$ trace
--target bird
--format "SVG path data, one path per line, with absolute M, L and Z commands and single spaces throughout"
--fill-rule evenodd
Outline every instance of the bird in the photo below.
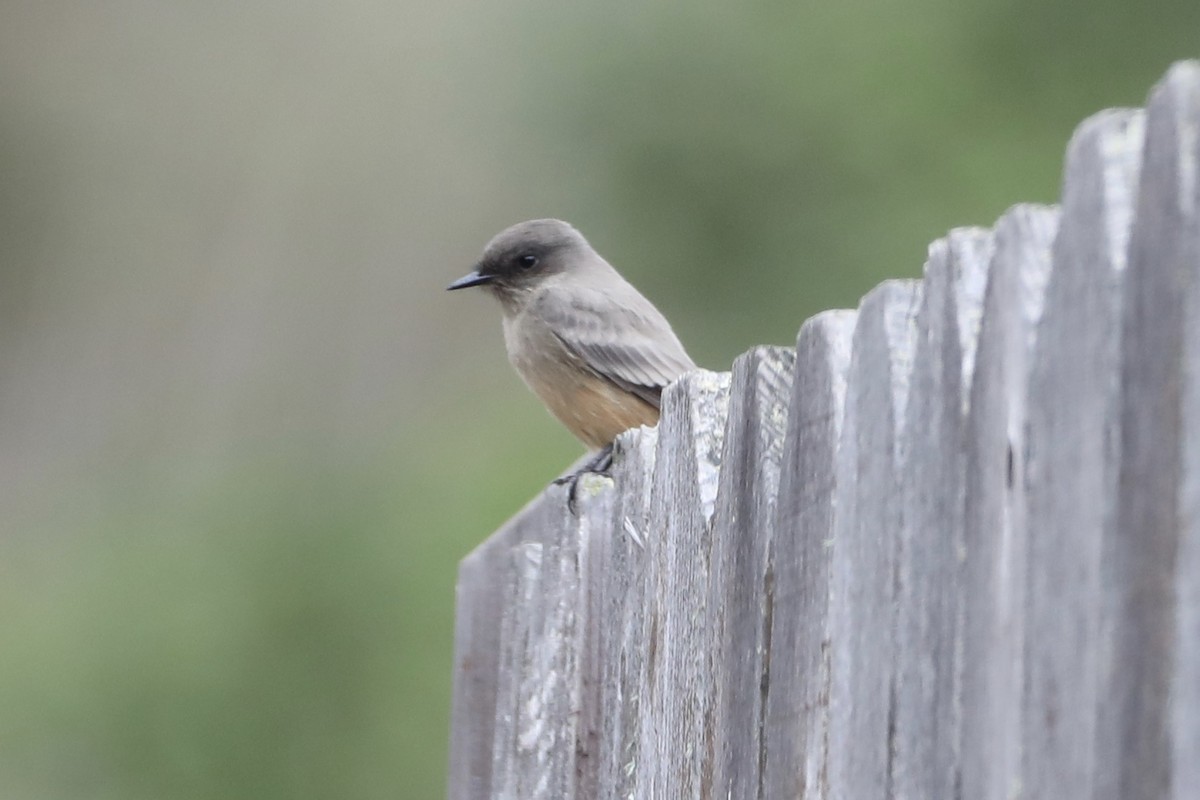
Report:
M 532 219 L 510 226 L 490 239 L 473 270 L 447 287 L 450 291 L 482 286 L 499 302 L 507 355 L 516 372 L 556 418 L 595 455 L 579 469 L 554 481 L 571 483 L 569 499 L 573 507 L 575 483 L 584 472 L 606 472 L 611 468 L 614 438 L 626 429 L 658 423 L 663 388 L 697 367 L 660 311 L 610 265 L 572 224 L 556 219 Z

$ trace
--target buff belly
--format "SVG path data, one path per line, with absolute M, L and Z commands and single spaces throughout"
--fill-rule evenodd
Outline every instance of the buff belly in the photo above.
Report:
M 659 409 L 592 371 L 576 356 L 567 351 L 553 335 L 537 335 L 542 332 L 527 326 L 507 326 L 505 331 L 510 360 L 524 381 L 557 419 L 590 448 L 600 448 L 609 445 L 618 434 L 633 427 L 657 424 L 659 417 Z

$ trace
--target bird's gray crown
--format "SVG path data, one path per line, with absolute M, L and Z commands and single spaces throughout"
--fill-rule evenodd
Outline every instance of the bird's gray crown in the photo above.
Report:
M 511 226 L 494 236 L 484 249 L 482 262 L 486 265 L 498 265 L 526 253 L 541 257 L 548 253 L 564 249 L 589 247 L 586 240 L 573 226 L 562 220 L 548 218 L 524 221 Z

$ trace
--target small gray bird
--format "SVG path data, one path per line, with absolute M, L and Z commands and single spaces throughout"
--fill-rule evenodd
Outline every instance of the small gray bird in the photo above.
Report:
M 506 229 L 489 241 L 475 270 L 448 286 L 449 290 L 485 285 L 501 304 L 505 342 L 509 359 L 524 381 L 564 425 L 598 455 L 580 471 L 605 471 L 611 463 L 613 439 L 628 428 L 658 423 L 662 388 L 695 366 L 662 314 L 591 247 L 572 225 L 554 218 L 524 221 Z M 558 481 L 575 480 L 579 472 Z

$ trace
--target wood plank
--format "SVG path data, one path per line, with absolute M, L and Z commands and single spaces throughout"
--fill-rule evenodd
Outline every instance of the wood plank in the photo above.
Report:
M 915 335 L 916 346 L 907 410 L 907 449 L 899 479 L 901 525 L 896 560 L 895 701 L 891 790 L 896 797 L 953 797 L 959 779 L 960 669 L 964 509 L 965 427 L 984 294 L 993 247 L 991 231 L 975 228 L 956 230 L 930 247 Z
M 828 311 L 807 321 L 798 335 L 795 374 L 789 407 L 772 556 L 771 629 L 765 720 L 766 732 L 766 759 L 761 798 L 824 797 L 827 791 L 829 670 L 829 572 L 834 530 L 836 467 L 846 392 L 846 379 L 856 318 L 855 311 Z
M 1032 346 L 1051 266 L 1051 250 L 1058 227 L 1057 209 L 1023 204 L 1008 211 L 996 225 L 995 248 L 985 299 L 965 436 L 963 544 L 962 707 L 960 758 L 960 796 L 985 800 L 1007 800 L 1020 794 L 1022 746 L 1021 716 L 1027 550 L 1027 523 L 1023 488 L 1025 472 L 1026 399 Z
M 900 472 L 906 447 L 904 424 L 915 342 L 915 321 L 920 302 L 920 285 L 914 281 L 888 281 L 868 293 L 860 307 L 854 337 L 837 474 L 836 517 L 831 572 L 830 619 L 831 641 L 831 680 L 829 738 L 829 797 L 850 800 L 887 797 L 890 793 L 890 770 L 893 757 L 896 551 L 900 532 Z
M 646 556 L 646 610 L 643 636 L 647 644 L 638 750 L 636 798 L 699 798 L 711 796 L 713 753 L 712 706 L 715 695 L 716 670 L 713 661 L 713 634 L 707 600 L 712 517 L 717 490 L 730 383 L 730 374 L 698 371 L 688 374 L 664 391 Z
M 1200 75 L 1194 65 L 1174 68 L 1151 95 L 1146 114 L 1146 154 L 1141 171 L 1135 220 L 1130 238 L 1122 332 L 1120 434 L 1116 524 L 1107 538 L 1106 605 L 1111 609 L 1112 651 L 1099 687 L 1103 698 L 1099 729 L 1100 797 L 1165 798 L 1171 794 L 1171 698 L 1176 645 L 1175 572 L 1181 526 L 1180 511 L 1183 352 L 1185 299 L 1200 278 L 1200 224 L 1197 220 L 1196 155 L 1200 116 Z
M 756 347 L 737 359 L 734 364 L 717 500 L 713 521 L 709 598 L 718 678 L 712 724 L 715 735 L 713 797 L 758 797 L 765 754 L 763 718 L 768 680 L 766 670 L 773 616 L 773 579 L 769 561 L 796 353 L 792 348 Z

